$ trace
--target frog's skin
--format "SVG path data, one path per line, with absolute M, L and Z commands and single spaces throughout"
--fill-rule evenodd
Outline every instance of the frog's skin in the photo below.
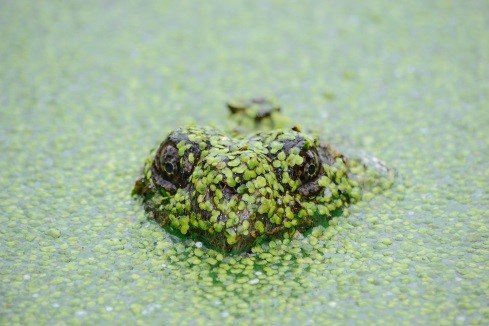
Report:
M 147 211 L 162 225 L 182 234 L 199 238 L 211 246 L 226 251 L 240 252 L 247 250 L 260 241 L 286 234 L 291 236 L 323 221 L 338 213 L 349 204 L 361 198 L 363 184 L 371 183 L 365 166 L 357 161 L 349 160 L 330 146 L 321 143 L 317 137 L 301 131 L 297 128 L 262 131 L 246 135 L 232 135 L 210 127 L 188 127 L 174 130 L 159 146 L 151 152 L 145 163 L 142 177 L 137 181 L 133 192 L 141 196 Z M 244 110 L 229 110 L 234 114 L 242 113 L 250 117 L 250 106 L 243 105 Z M 264 119 L 273 118 L 273 114 L 260 113 Z M 252 114 L 253 120 L 260 125 L 262 119 Z

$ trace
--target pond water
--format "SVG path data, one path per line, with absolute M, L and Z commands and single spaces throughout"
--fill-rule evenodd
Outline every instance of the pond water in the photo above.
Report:
M 210 2 L 146 1 L 92 3 L 86 2 L 33 3 L 25 0 L 0 3 L 0 154 L 0 323 L 198 323 L 388 323 L 487 324 L 489 320 L 488 298 L 489 118 L 489 43 L 487 37 L 489 7 L 487 1 L 371 1 L 362 4 L 351 0 L 338 2 Z M 222 125 L 225 115 L 224 102 L 234 96 L 274 95 L 282 103 L 285 113 L 303 127 L 318 131 L 347 153 L 378 156 L 398 172 L 396 183 L 390 191 L 350 207 L 344 215 L 333 219 L 328 228 L 317 227 L 307 236 L 289 241 L 274 241 L 248 255 L 227 256 L 202 247 L 201 243 L 174 239 L 146 216 L 142 206 L 129 195 L 147 152 L 173 128 L 191 123 Z

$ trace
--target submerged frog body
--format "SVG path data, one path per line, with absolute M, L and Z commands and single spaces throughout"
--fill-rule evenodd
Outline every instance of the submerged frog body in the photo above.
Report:
M 286 234 L 290 236 L 327 220 L 351 203 L 361 199 L 361 185 L 366 183 L 367 168 L 357 161 L 351 161 L 328 145 L 321 144 L 317 137 L 301 131 L 297 128 L 263 131 L 247 135 L 233 136 L 211 127 L 189 127 L 174 130 L 146 160 L 143 176 L 136 182 L 134 193 L 141 195 L 146 208 L 159 223 L 181 234 L 200 238 L 211 246 L 227 251 L 239 252 L 247 250 L 259 241 Z

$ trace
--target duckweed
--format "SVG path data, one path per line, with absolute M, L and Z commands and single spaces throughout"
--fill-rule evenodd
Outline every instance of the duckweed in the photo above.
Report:
M 1 10 L 0 121 L 0 324 L 151 324 L 165 322 L 172 324 L 393 324 L 488 325 L 488 172 L 487 60 L 488 46 L 486 39 L 487 1 L 371 1 L 367 3 L 351 2 L 251 2 L 247 1 L 161 2 L 51 2 L 3 1 Z M 221 103 L 235 94 L 245 98 L 259 94 L 275 94 L 292 121 L 302 125 L 304 132 L 316 131 L 348 157 L 380 157 L 397 170 L 396 185 L 369 200 L 365 197 L 340 215 L 299 234 L 278 238 L 252 247 L 249 254 L 227 255 L 161 229 L 128 194 L 148 149 L 177 126 L 185 126 L 193 121 L 225 129 Z

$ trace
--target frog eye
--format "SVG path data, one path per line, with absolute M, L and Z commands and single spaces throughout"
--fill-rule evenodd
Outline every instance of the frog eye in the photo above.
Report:
M 181 177 L 178 150 L 173 142 L 167 141 L 161 144 L 156 154 L 153 163 L 152 172 L 153 181 L 159 186 L 171 193 L 174 193 L 178 187 L 181 187 Z
M 154 158 L 152 169 L 152 177 L 155 184 L 174 194 L 178 188 L 183 188 L 187 186 L 191 175 L 200 156 L 201 151 L 197 143 L 189 140 L 189 135 L 192 136 L 192 131 L 177 129 L 171 133 L 158 149 Z
M 308 150 L 300 154 L 304 160 L 302 165 L 300 174 L 300 178 L 303 183 L 311 181 L 316 179 L 319 173 L 321 168 L 321 164 L 319 156 L 316 150 Z
M 173 173 L 176 169 L 175 164 L 171 162 L 167 162 L 163 164 L 164 166 L 164 170 L 167 174 L 172 175 Z
M 314 177 L 316 173 L 317 169 L 316 165 L 312 162 L 311 162 L 306 165 L 305 171 L 308 177 Z
M 172 144 L 169 144 L 162 146 L 161 151 L 158 152 L 156 158 L 158 161 L 159 169 L 162 174 L 170 178 L 175 175 L 178 171 L 178 166 L 179 160 L 178 151 Z

